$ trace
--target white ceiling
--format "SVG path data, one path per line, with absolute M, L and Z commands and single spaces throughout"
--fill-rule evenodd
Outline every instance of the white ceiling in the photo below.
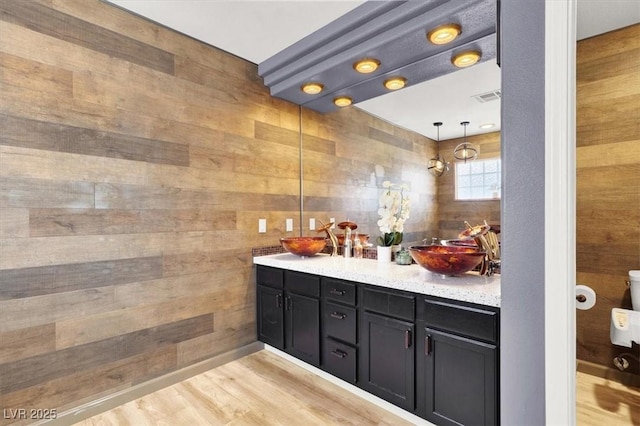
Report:
M 287 0 L 107 0 L 128 10 L 257 64 L 361 4 L 364 0 Z M 433 122 L 440 121 L 444 123 L 440 130 L 440 140 L 462 137 L 463 129 L 459 122 L 468 121 L 467 135 L 492 132 L 500 129 L 500 100 L 480 104 L 472 96 L 500 89 L 500 69 L 493 60 L 469 68 L 457 71 L 448 75 L 359 103 L 355 106 L 388 121 L 436 140 L 436 132 Z M 582 39 L 640 22 L 640 0 L 577 0 L 577 38 Z M 495 128 L 482 130 L 479 125 L 494 122 Z

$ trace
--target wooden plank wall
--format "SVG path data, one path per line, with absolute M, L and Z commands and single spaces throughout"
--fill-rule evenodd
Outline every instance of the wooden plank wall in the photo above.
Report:
M 639 356 L 638 347 L 631 349 L 611 345 L 609 334 L 610 314 L 613 307 L 631 308 L 630 294 L 625 284 L 629 270 L 640 269 L 640 24 L 578 42 L 577 75 L 577 282 L 592 287 L 598 295 L 596 306 L 590 310 L 577 312 L 577 358 L 612 367 L 612 358 L 623 351 Z M 631 371 L 638 374 L 638 364 L 632 361 Z
M 251 248 L 277 244 L 287 217 L 294 218 L 296 231 L 300 225 L 300 112 L 297 106 L 270 97 L 257 74 L 256 66 L 97 0 L 0 0 L 0 293 L 0 405 L 3 409 L 70 408 L 255 341 L 255 301 Z M 382 166 L 386 176 L 409 183 L 417 198 L 410 228 L 416 235 L 430 232 L 435 215 L 435 180 L 423 177 L 423 165 L 434 152 L 435 143 L 351 108 L 324 117 L 304 110 L 304 149 L 307 204 L 316 216 L 357 217 L 364 208 L 374 215 L 380 177 L 370 178 Z M 257 234 L 258 218 L 268 218 L 268 233 Z
M 463 137 L 439 142 L 440 155 L 450 162 L 450 170 L 438 178 L 438 201 L 439 215 L 438 221 L 439 229 L 439 237 L 448 239 L 456 238 L 461 231 L 465 229 L 464 221 L 466 220 L 473 225 L 482 224 L 484 220 L 493 225 L 500 225 L 500 200 L 455 201 L 455 168 L 453 152 L 456 146 L 463 142 Z M 500 132 L 493 132 L 484 134 L 467 137 L 467 141 L 474 144 L 479 150 L 478 159 L 484 159 L 499 158 L 501 154 L 500 149 Z

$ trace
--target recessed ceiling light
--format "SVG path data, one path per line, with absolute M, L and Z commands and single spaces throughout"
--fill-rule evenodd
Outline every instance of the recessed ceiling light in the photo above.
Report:
M 469 51 L 465 52 L 462 52 L 453 57 L 452 62 L 456 67 L 462 68 L 471 66 L 475 64 L 480 60 L 481 56 L 480 52 L 476 51 Z
M 301 86 L 301 90 L 305 93 L 313 95 L 318 94 L 323 91 L 324 86 L 320 83 L 314 82 L 310 82 Z
M 366 58 L 361 60 L 354 63 L 353 67 L 357 72 L 365 74 L 371 73 L 375 71 L 380 65 L 380 61 L 376 59 L 372 58 Z
M 397 76 L 399 77 L 393 77 L 384 81 L 384 85 L 387 89 L 391 90 L 395 90 L 402 89 L 406 84 L 407 80 L 403 77 Z
M 496 125 L 493 123 L 486 123 L 479 126 L 480 129 L 489 129 L 494 127 Z
M 351 105 L 353 101 L 352 98 L 345 96 L 340 96 L 335 98 L 334 99 L 334 104 L 339 107 L 345 107 Z
M 456 39 L 461 32 L 461 26 L 457 24 L 446 24 L 435 28 L 427 34 L 427 37 L 430 42 L 437 45 L 440 45 L 449 43 Z

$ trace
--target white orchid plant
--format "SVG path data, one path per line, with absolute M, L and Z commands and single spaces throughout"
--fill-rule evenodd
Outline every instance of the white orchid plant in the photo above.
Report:
M 379 237 L 377 241 L 379 246 L 390 246 L 402 243 L 404 222 L 409 218 L 410 210 L 410 198 L 404 193 L 409 188 L 404 184 L 394 184 L 389 181 L 383 181 L 383 192 L 379 199 L 379 206 L 378 213 L 380 217 L 377 224 L 383 235 Z

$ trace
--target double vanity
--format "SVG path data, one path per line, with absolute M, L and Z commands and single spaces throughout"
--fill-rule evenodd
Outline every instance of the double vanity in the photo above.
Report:
M 257 288 L 257 328 L 259 340 L 383 399 L 413 414 L 439 425 L 491 425 L 499 423 L 499 327 L 500 277 L 495 275 L 490 277 L 470 273 L 455 277 L 443 277 L 429 272 L 417 265 L 400 265 L 367 259 L 348 259 L 321 254 L 303 259 L 290 253 L 255 257 Z

